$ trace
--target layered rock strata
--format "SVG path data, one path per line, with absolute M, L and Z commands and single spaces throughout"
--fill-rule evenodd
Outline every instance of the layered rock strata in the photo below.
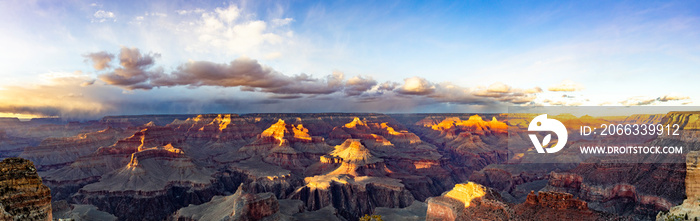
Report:
M 50 189 L 41 183 L 41 179 L 38 175 L 32 162 L 21 158 L 7 158 L 0 162 L 0 220 L 52 220 L 52 213 Z

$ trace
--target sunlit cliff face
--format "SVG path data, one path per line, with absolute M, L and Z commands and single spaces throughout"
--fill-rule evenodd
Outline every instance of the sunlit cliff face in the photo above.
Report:
M 456 184 L 454 188 L 450 191 L 445 194 L 445 196 L 464 202 L 465 207 L 469 207 L 472 200 L 485 196 L 486 192 L 483 186 L 471 182 L 464 184 Z
M 369 129 L 369 127 L 361 120 L 357 117 L 355 117 L 352 122 L 348 123 L 343 126 L 346 128 L 351 128 L 361 130 L 365 129 Z
M 439 131 L 447 130 L 455 127 L 464 128 L 472 131 L 475 130 L 480 130 L 487 129 L 493 131 L 507 131 L 507 125 L 503 122 L 498 121 L 494 116 L 491 121 L 485 121 L 478 115 L 470 116 L 468 120 L 464 121 L 457 117 L 453 117 L 447 118 L 435 125 L 427 124 L 423 126 L 430 127 L 434 130 Z
M 213 124 L 216 122 L 220 123 L 219 124 L 219 130 L 221 131 L 227 128 L 227 127 L 231 122 L 231 115 L 223 115 L 223 117 L 220 113 L 220 115 L 218 115 L 212 123 Z
M 311 141 L 312 137 L 308 133 L 308 129 L 304 128 L 303 124 L 298 124 L 297 126 L 291 125 L 286 124 L 284 120 L 280 119 L 279 118 L 278 122 L 272 125 L 261 134 L 262 137 L 271 137 L 279 141 L 281 146 L 286 140 L 291 138 L 301 140 Z

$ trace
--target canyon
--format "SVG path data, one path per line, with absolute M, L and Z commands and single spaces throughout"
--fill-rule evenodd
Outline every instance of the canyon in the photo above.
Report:
M 600 157 L 592 157 L 576 162 L 537 163 L 538 157 L 529 140 L 508 135 L 528 127 L 525 121 L 530 115 L 484 114 L 454 114 L 292 113 L 270 114 L 220 114 L 109 116 L 97 121 L 65 122 L 55 119 L 37 119 L 30 121 L 7 119 L 0 121 L 0 158 L 15 159 L 14 164 L 32 166 L 27 178 L 9 177 L 31 184 L 25 188 L 39 188 L 28 210 L 39 219 L 50 217 L 53 203 L 54 218 L 140 220 L 357 220 L 367 214 L 379 214 L 386 218 L 413 220 L 460 220 L 469 219 L 524 220 L 571 219 L 596 220 L 651 220 L 670 211 L 687 211 L 698 196 L 697 153 L 670 157 L 683 163 L 636 163 L 608 161 Z M 646 137 L 640 142 L 657 145 L 682 145 L 690 150 L 698 150 L 698 112 L 671 112 L 667 114 L 608 118 L 566 115 L 557 116 L 565 123 L 588 124 L 631 122 L 645 123 L 670 122 L 682 125 L 679 136 Z M 2 202 L 0 217 L 8 217 L 7 204 Z M 587 142 L 583 138 L 572 135 L 571 142 Z M 13 181 L 8 187 L 27 186 Z M 4 191 L 0 199 L 13 199 Z

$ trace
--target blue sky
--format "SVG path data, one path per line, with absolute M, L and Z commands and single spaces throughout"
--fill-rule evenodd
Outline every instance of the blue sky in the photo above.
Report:
M 368 2 L 344 1 L 247 1 L 243 2 L 199 1 L 2 1 L 0 5 L 0 58 L 5 62 L 0 68 L 0 112 L 5 116 L 58 116 L 72 118 L 90 118 L 118 114 L 249 112 L 502 112 L 513 105 L 693 105 L 700 93 L 696 86 L 700 69 L 700 3 L 693 1 L 662 2 L 640 1 L 603 1 L 421 2 L 386 1 Z M 94 64 L 102 60 L 106 66 L 98 70 Z M 130 67 L 123 61 L 135 61 Z

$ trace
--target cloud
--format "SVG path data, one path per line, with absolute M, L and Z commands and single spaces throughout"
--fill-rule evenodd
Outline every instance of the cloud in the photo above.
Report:
M 630 106 L 651 105 L 656 104 L 659 102 L 664 102 L 677 101 L 688 100 L 691 98 L 687 96 L 683 96 L 675 94 L 668 94 L 666 95 L 655 98 L 651 97 L 639 96 L 629 98 L 619 102 L 621 104 L 626 106 Z M 682 103 L 685 105 L 686 102 Z
M 369 90 L 375 86 L 376 84 L 377 86 L 377 81 L 376 81 L 370 77 L 355 76 L 355 77 L 349 79 L 346 83 L 345 90 L 344 90 L 347 95 L 356 96 L 354 95 L 359 95 Z
M 579 91 L 584 89 L 585 88 L 581 85 L 570 80 L 565 80 L 560 83 L 555 85 L 550 86 L 548 89 L 549 91 L 562 92 L 566 92 Z
M 96 80 L 94 79 L 90 79 L 92 80 L 87 80 L 80 84 L 81 87 L 86 87 L 94 84 Z
M 404 79 L 404 84 L 399 88 L 395 91 L 401 94 L 412 95 L 425 95 L 432 94 L 435 90 L 435 85 L 434 85 L 425 79 L 420 77 L 412 77 Z
M 510 92 L 511 88 L 511 87 L 500 82 L 498 82 L 489 86 L 487 89 L 488 92 L 502 93 L 506 93 Z
M 514 88 L 510 86 L 500 82 L 496 82 L 485 88 L 475 88 L 472 92 L 475 96 L 492 98 L 497 101 L 510 103 L 517 104 L 522 104 L 532 102 L 536 97 L 534 94 L 542 92 L 541 88 L 537 87 L 526 89 Z
M 631 97 L 622 101 L 618 102 L 621 104 L 625 106 L 635 106 L 650 105 L 657 101 L 657 98 L 653 98 L 641 96 L 634 96 L 636 97 Z
M 287 25 L 293 21 L 295 20 L 291 18 L 284 18 L 282 19 L 272 19 L 271 22 L 273 26 L 282 26 Z
M 109 90 L 108 88 L 86 87 L 79 87 L 79 85 L 92 81 L 91 77 L 80 72 L 65 73 L 50 75 L 44 75 L 48 83 L 36 85 L 4 87 L 0 92 L 0 112 L 41 116 L 55 116 L 68 117 L 95 116 L 109 109 L 98 99 L 90 96 L 97 96 Z
M 552 100 L 546 99 L 542 102 L 553 106 L 579 106 L 583 105 L 583 103 L 579 101 L 573 100 L 574 101 L 568 100 Z M 601 105 L 603 105 L 602 103 Z
M 162 76 L 162 70 L 150 71 L 147 70 L 155 63 L 155 58 L 160 57 L 160 55 L 151 53 L 145 55 L 140 53 L 139 49 L 133 48 L 122 47 L 119 56 L 120 67 L 108 73 L 100 75 L 98 78 L 108 84 L 120 86 L 130 89 L 150 89 L 153 87 L 147 81 L 154 76 Z
M 499 82 L 491 85 L 485 88 L 468 88 L 462 87 L 449 83 L 442 83 L 438 84 L 430 82 L 423 78 L 417 77 L 404 79 L 404 84 L 394 91 L 400 94 L 408 95 L 423 96 L 433 99 L 438 102 L 475 105 L 494 104 L 501 102 L 505 103 L 520 104 L 531 102 L 537 97 L 531 93 L 524 93 L 524 89 L 516 89 Z
M 203 86 L 240 87 L 242 91 L 253 91 L 277 94 L 330 94 L 343 91 L 347 94 L 353 96 L 359 95 L 368 90 L 378 83 L 371 78 L 358 76 L 345 81 L 344 73 L 338 72 L 317 79 L 313 75 L 302 74 L 291 76 L 285 75 L 267 66 L 262 65 L 256 60 L 245 57 L 240 57 L 228 63 L 223 64 L 206 61 L 191 61 L 180 65 L 168 75 L 160 68 L 152 68 L 159 54 L 143 54 L 136 48 L 123 47 L 119 54 L 120 66 L 112 71 L 99 75 L 99 79 L 110 85 L 119 86 L 129 90 L 140 89 L 149 90 L 155 87 L 169 87 L 178 86 L 199 87 Z M 97 53 L 102 54 L 107 52 Z
M 686 100 L 690 99 L 691 98 L 687 96 L 683 96 L 675 94 L 669 94 L 658 98 L 657 100 L 663 102 L 671 101 Z
M 290 77 L 282 74 L 269 67 L 262 65 L 253 59 L 242 57 L 235 60 L 227 64 L 220 64 L 204 61 L 189 62 L 180 66 L 172 74 L 166 75 L 152 75 L 152 79 L 150 79 L 150 85 L 156 87 L 185 85 L 193 87 L 206 86 L 237 87 L 244 87 L 243 90 L 250 91 L 256 91 L 280 94 L 328 94 L 340 91 L 343 87 L 343 79 L 344 77 L 342 73 L 335 73 L 319 79 L 309 75 L 303 74 Z
M 116 17 L 114 13 L 110 11 L 98 10 L 93 15 L 94 19 L 93 17 L 92 22 L 103 22 L 107 20 L 108 19 L 113 19 L 113 21 L 116 21 L 115 17 Z
M 399 86 L 399 83 L 394 82 L 390 82 L 388 81 L 383 83 L 379 85 L 378 84 L 377 90 L 382 91 L 392 91 L 397 87 Z
M 179 10 L 175 10 L 176 13 L 180 15 L 196 14 L 200 14 L 204 12 L 205 12 L 205 10 L 200 8 L 194 8 L 196 9 L 186 10 L 185 9 Z
M 93 67 L 97 70 L 103 70 L 109 68 L 111 68 L 110 62 L 114 59 L 114 55 L 106 52 L 95 52 L 97 53 L 92 53 L 84 55 L 84 57 L 91 60 L 93 64 Z
M 516 88 L 500 82 L 484 87 L 471 88 L 458 86 L 448 82 L 442 83 L 434 83 L 420 77 L 405 78 L 403 84 L 389 81 L 380 84 L 370 76 L 354 76 L 347 78 L 344 73 L 337 71 L 325 76 L 319 77 L 303 73 L 295 75 L 286 75 L 253 59 L 246 57 L 239 57 L 228 63 L 219 63 L 208 61 L 191 61 L 178 65 L 174 70 L 167 72 L 161 67 L 156 67 L 156 59 L 161 55 L 154 53 L 143 53 L 137 48 L 122 47 L 118 55 L 119 65 L 111 69 L 96 64 L 95 69 L 103 70 L 97 77 L 104 83 L 129 90 L 125 95 L 133 95 L 136 89 L 140 91 L 149 91 L 155 88 L 167 88 L 179 86 L 186 86 L 177 90 L 196 91 L 195 88 L 207 86 L 223 90 L 227 88 L 238 88 L 241 94 L 252 95 L 259 98 L 245 101 L 250 105 L 277 105 L 294 100 L 304 100 L 307 105 L 313 100 L 313 106 L 320 111 L 332 111 L 327 107 L 318 105 L 320 100 L 338 102 L 350 105 L 377 105 L 366 110 L 378 110 L 407 111 L 416 106 L 433 105 L 441 106 L 454 104 L 485 107 L 532 103 L 542 89 L 538 87 L 526 89 Z M 92 53 L 90 57 L 101 58 L 110 57 L 108 52 Z M 88 80 L 81 81 L 81 86 L 104 86 Z M 75 91 L 73 94 L 89 94 Z M 234 15 L 229 20 L 235 21 Z M 157 99 L 156 103 L 163 102 Z M 404 110 L 397 108 L 410 108 Z
M 288 37 L 293 33 L 285 27 L 293 19 L 283 18 L 275 18 L 268 21 L 253 19 L 254 15 L 245 13 L 242 9 L 233 4 L 223 8 L 220 7 L 208 12 L 201 10 L 201 15 L 198 20 L 184 24 L 184 26 L 180 25 L 179 29 L 186 30 L 186 35 L 192 37 L 187 44 L 186 50 L 196 52 L 207 52 L 224 50 L 229 54 L 258 54 L 263 51 L 267 50 L 260 50 L 265 47 L 275 50 L 279 50 L 278 46 L 287 41 Z M 200 12 L 196 10 L 192 11 L 182 10 L 176 13 L 183 15 Z M 275 53 L 273 52 L 265 52 L 261 54 Z
M 541 93 L 544 91 L 539 87 L 533 87 L 535 88 L 526 89 L 522 92 L 529 94 Z

